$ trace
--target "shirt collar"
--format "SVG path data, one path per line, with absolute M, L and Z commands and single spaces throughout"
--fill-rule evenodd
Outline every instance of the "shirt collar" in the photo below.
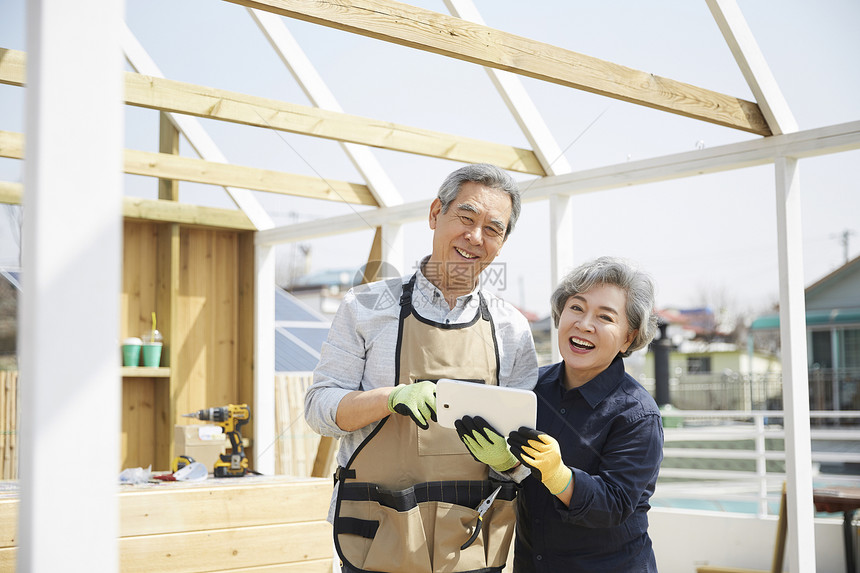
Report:
M 624 373 L 624 366 L 622 356 L 616 356 L 612 363 L 606 369 L 584 385 L 574 389 L 579 391 L 591 408 L 594 408 L 608 396 L 618 385 L 622 381 Z M 557 364 L 558 367 L 555 373 L 557 382 L 563 394 L 566 393 L 562 384 L 562 378 L 564 371 L 564 364 L 563 361 Z
M 416 288 L 426 299 L 437 305 L 440 301 L 444 301 L 444 293 L 438 288 L 423 274 L 422 269 L 431 256 L 426 255 L 419 263 L 416 273 Z M 464 306 L 468 305 L 477 295 L 480 288 L 480 280 L 477 286 L 469 293 L 461 296 L 457 298 L 457 305 L 461 304 Z M 447 303 L 445 305 L 447 309 Z

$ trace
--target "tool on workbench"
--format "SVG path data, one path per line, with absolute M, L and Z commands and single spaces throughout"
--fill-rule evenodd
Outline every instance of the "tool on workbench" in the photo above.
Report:
M 222 427 L 224 433 L 228 436 L 231 446 L 231 454 L 221 454 L 214 464 L 213 473 L 215 477 L 241 477 L 249 473 L 247 456 L 245 456 L 240 429 L 241 426 L 247 423 L 250 417 L 250 410 L 247 404 L 234 405 L 230 404 L 226 406 L 202 409 L 192 413 L 183 414 L 183 417 L 192 417 L 205 421 L 210 421 Z
M 193 457 L 185 455 L 181 455 L 176 457 L 175 457 L 171 465 L 171 471 L 174 473 L 187 465 L 196 461 Z
M 496 497 L 501 490 L 501 486 L 498 486 L 489 496 L 478 505 L 477 510 L 478 514 L 475 528 L 471 536 L 467 542 L 461 546 L 460 550 L 464 550 L 470 546 L 477 538 L 482 528 L 483 516 L 491 506 Z

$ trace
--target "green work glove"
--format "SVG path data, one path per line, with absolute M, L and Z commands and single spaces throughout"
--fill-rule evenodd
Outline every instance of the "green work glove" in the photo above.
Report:
M 532 469 L 532 474 L 539 478 L 552 495 L 558 495 L 565 491 L 572 482 L 573 472 L 563 463 L 559 443 L 549 435 L 527 427 L 520 427 L 518 431 L 510 433 L 508 439 L 513 455 L 524 464 Z
M 476 417 L 465 416 L 455 422 L 455 427 L 460 438 L 476 461 L 486 464 L 499 473 L 506 471 L 517 465 L 517 460 L 508 449 L 504 437 L 500 434 L 480 416 Z
M 429 380 L 405 385 L 398 385 L 388 398 L 388 408 L 391 412 L 410 416 L 415 423 L 422 429 L 428 429 L 430 419 L 436 422 L 436 403 L 435 384 Z

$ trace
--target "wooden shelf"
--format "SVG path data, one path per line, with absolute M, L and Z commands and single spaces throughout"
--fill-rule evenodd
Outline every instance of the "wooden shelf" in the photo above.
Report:
M 121 369 L 122 377 L 127 378 L 169 378 L 170 374 L 170 367 L 122 367 Z

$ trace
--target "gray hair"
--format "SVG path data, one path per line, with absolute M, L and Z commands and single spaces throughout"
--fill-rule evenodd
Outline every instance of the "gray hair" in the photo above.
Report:
M 563 278 L 551 297 L 552 318 L 557 328 L 560 317 L 570 296 L 586 292 L 596 285 L 613 285 L 622 289 L 627 295 L 626 315 L 630 331 L 638 330 L 634 339 L 626 351 L 620 354 L 625 358 L 633 352 L 648 345 L 654 337 L 657 329 L 657 317 L 655 313 L 655 289 L 653 281 L 649 275 L 639 270 L 623 259 L 604 256 L 583 264 L 572 271 Z
M 510 235 L 520 214 L 521 206 L 520 190 L 515 180 L 503 170 L 491 164 L 471 164 L 463 167 L 449 174 L 440 187 L 437 196 L 442 206 L 442 213 L 446 213 L 458 194 L 463 184 L 469 182 L 475 182 L 490 188 L 505 192 L 510 196 L 512 208 L 510 218 L 505 233 L 505 240 Z

